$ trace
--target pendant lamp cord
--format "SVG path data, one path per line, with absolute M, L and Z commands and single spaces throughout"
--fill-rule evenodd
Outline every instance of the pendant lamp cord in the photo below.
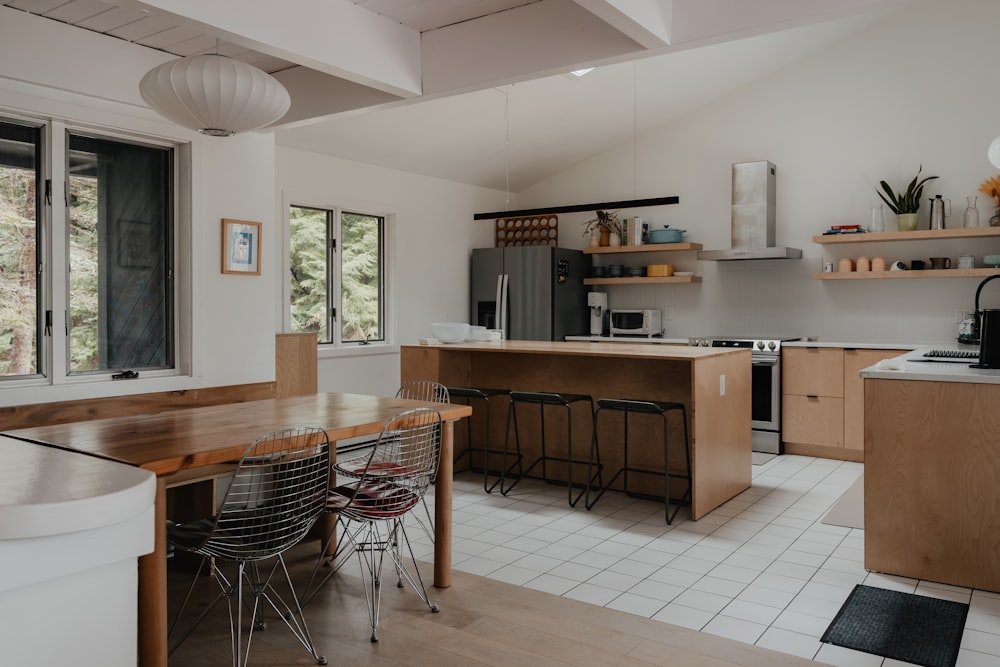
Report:
M 637 60 L 633 60 L 633 65 L 633 198 L 637 198 L 637 179 L 638 169 L 637 146 L 638 103 L 637 82 Z
M 504 120 L 505 124 L 505 147 L 504 151 L 505 157 L 505 210 L 509 210 L 510 202 L 510 151 L 509 147 L 510 143 L 510 91 L 513 84 L 508 84 L 504 90 L 505 98 Z

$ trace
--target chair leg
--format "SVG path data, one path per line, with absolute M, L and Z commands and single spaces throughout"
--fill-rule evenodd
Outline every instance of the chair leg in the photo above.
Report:
M 505 433 L 505 437 L 501 471 L 500 474 L 500 486 L 501 494 L 506 496 L 523 477 L 524 473 L 522 462 L 522 455 L 520 445 L 518 424 L 517 421 L 517 413 L 514 400 L 509 403 Z M 515 456 L 516 460 L 508 466 L 507 462 L 507 458 L 509 450 L 510 432 L 513 423 L 514 437 L 516 451 Z M 511 472 L 515 465 L 518 467 L 518 476 L 510 485 L 504 488 L 504 484 L 507 474 Z

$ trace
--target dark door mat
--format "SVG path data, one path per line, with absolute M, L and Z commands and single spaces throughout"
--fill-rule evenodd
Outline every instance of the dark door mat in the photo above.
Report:
M 822 637 L 820 641 L 926 667 L 954 667 L 956 663 L 969 605 L 945 600 L 857 584 Z

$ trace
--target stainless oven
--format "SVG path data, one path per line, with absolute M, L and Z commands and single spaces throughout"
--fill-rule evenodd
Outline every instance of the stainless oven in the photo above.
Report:
M 781 426 L 781 343 L 799 339 L 792 338 L 698 337 L 689 339 L 689 345 L 696 346 L 742 348 L 750 349 L 752 353 L 751 411 L 752 451 L 782 454 Z

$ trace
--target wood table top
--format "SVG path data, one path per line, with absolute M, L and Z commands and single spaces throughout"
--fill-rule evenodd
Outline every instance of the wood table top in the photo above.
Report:
M 695 361 L 699 359 L 744 353 L 749 353 L 750 349 L 700 347 L 651 343 L 625 342 L 553 341 L 530 341 L 507 340 L 496 342 L 468 342 L 464 343 L 402 346 L 417 349 L 434 349 L 446 351 L 556 355 L 658 359 L 684 361 Z M 746 354 L 749 363 L 750 354 Z
M 435 407 L 447 422 L 472 415 L 468 405 L 430 403 L 403 399 L 341 393 L 321 393 L 309 395 L 177 410 L 160 413 L 36 427 L 7 431 L 5 435 L 96 455 L 137 466 L 161 475 L 168 475 L 184 469 L 239 459 L 254 440 L 265 433 L 295 426 L 318 426 L 324 428 L 332 441 L 363 435 L 377 434 L 387 419 L 398 412 L 417 407 Z

